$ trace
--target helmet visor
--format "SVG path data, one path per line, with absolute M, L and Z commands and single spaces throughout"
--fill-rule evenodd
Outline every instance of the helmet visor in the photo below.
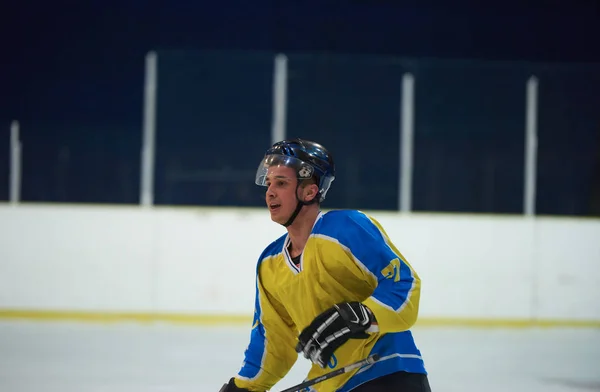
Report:
M 280 155 L 266 155 L 260 163 L 257 169 L 255 177 L 255 184 L 262 186 L 266 186 L 267 178 L 270 168 L 279 167 L 288 167 L 294 169 L 295 177 L 299 179 L 306 179 L 311 178 L 314 172 L 314 168 L 310 165 L 295 157 Z

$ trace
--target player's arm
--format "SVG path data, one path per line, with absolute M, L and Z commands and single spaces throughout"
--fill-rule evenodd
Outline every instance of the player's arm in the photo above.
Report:
M 299 335 L 296 351 L 320 366 L 325 367 L 334 352 L 349 339 L 359 339 L 368 338 L 371 333 L 384 332 L 399 332 L 407 330 L 414 324 L 417 318 L 420 293 L 420 279 L 398 250 L 392 245 L 384 231 L 376 221 L 359 212 L 354 212 L 346 215 L 340 225 L 341 229 L 334 233 L 343 251 L 360 266 L 364 276 L 375 288 L 371 296 L 362 302 L 347 302 L 339 303 L 319 314 Z
M 408 330 L 413 326 L 417 319 L 419 307 L 421 282 L 417 273 L 390 241 L 381 225 L 375 220 L 361 213 L 349 215 L 350 222 L 340 237 L 340 243 L 346 247 L 351 252 L 354 259 L 376 283 L 376 288 L 370 297 L 362 303 L 375 315 L 375 321 L 368 331 L 397 332 Z
M 230 383 L 234 383 L 236 387 L 243 388 L 248 391 L 267 391 L 287 374 L 297 359 L 297 354 L 294 349 L 296 339 L 295 328 L 289 316 L 281 304 L 269 294 L 260 280 L 261 275 L 257 274 L 256 286 L 255 309 L 251 333 L 250 342 L 245 351 L 245 358 L 241 369 Z M 232 388 L 231 392 L 237 390 Z

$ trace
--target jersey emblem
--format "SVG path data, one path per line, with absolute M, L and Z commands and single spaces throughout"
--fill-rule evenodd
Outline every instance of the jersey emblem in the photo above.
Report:
M 395 283 L 396 281 L 397 283 L 400 279 L 400 260 L 397 258 L 393 260 L 381 271 L 381 273 L 385 279 L 393 279 Z

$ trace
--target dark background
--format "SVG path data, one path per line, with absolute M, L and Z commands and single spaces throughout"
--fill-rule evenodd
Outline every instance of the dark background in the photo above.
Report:
M 159 54 L 155 196 L 156 204 L 244 206 L 262 205 L 262 190 L 253 185 L 254 171 L 271 139 L 273 55 L 283 51 L 289 58 L 287 135 L 317 139 L 332 150 L 338 163 L 338 173 L 325 208 L 398 209 L 399 167 L 400 82 L 404 72 L 412 72 L 416 79 L 413 207 L 420 211 L 522 213 L 526 82 L 532 74 L 540 80 L 537 214 L 599 215 L 600 209 L 600 7 L 597 1 L 532 2 L 528 5 L 503 2 L 407 3 L 388 1 L 227 1 L 213 2 L 171 1 L 93 1 L 79 2 L 4 2 L 0 7 L 0 200 L 8 200 L 10 121 L 20 120 L 23 149 L 22 201 L 35 202 L 139 203 L 144 57 L 150 49 Z

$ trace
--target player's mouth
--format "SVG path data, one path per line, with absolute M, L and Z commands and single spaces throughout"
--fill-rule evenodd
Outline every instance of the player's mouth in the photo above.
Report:
M 269 203 L 269 208 L 271 212 L 277 211 L 281 206 L 280 204 L 272 203 L 270 205 Z

